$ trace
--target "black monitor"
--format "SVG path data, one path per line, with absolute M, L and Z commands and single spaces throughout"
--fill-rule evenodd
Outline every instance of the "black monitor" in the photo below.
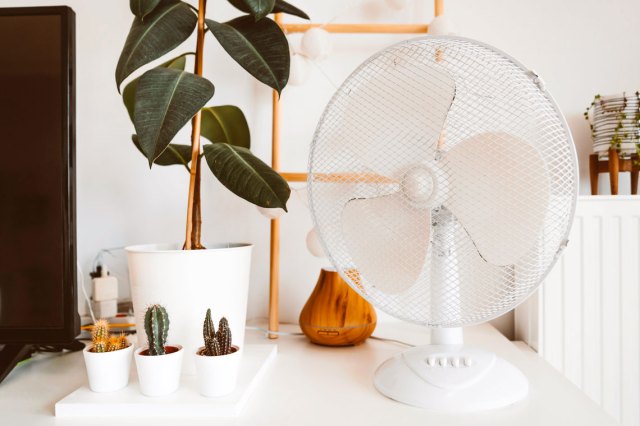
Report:
M 54 345 L 72 342 L 79 333 L 79 319 L 77 313 L 75 187 L 75 97 L 74 89 L 75 15 L 69 7 L 31 7 L 27 8 L 0 8 L 0 151 L 2 155 L 0 168 L 0 382 L 24 355 L 32 345 Z

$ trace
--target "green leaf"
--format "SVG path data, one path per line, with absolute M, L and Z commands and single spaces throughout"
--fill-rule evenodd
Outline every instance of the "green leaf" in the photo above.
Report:
M 270 13 L 273 9 L 275 4 L 275 0 L 228 0 L 232 5 L 238 9 L 246 13 L 249 13 L 254 16 L 254 20 L 257 21 L 263 18 Z
M 122 92 L 122 98 L 131 120 L 133 121 L 135 106 L 135 94 L 139 78 L 139 77 L 130 82 L 124 89 Z M 186 56 L 193 54 L 192 51 L 171 59 L 157 67 L 178 69 L 179 70 L 184 70 L 186 63 Z
M 180 129 L 200 110 L 213 95 L 214 91 L 214 85 L 204 78 L 187 72 L 169 68 L 155 68 L 148 71 L 140 77 L 136 91 L 135 104 L 134 125 L 140 140 L 140 145 L 151 166 L 154 160 L 160 156 Z
M 250 131 L 245 116 L 238 107 L 230 105 L 223 105 L 225 106 L 207 107 L 202 109 L 201 135 L 215 143 L 221 142 L 250 149 Z
M 276 0 L 274 6 L 271 11 L 271 13 L 284 13 L 297 16 L 306 19 L 310 19 L 308 15 L 304 12 L 296 7 L 282 0 Z M 248 13 L 253 14 L 252 9 L 248 6 L 244 0 L 228 0 L 230 4 L 231 4 L 239 10 Z
M 190 170 L 188 165 L 191 160 L 191 146 L 180 144 L 170 144 L 167 148 L 153 163 L 161 166 L 178 165 L 183 165 L 188 170 Z M 144 154 L 140 145 L 138 136 L 134 134 L 132 136 L 132 140 L 137 149 L 144 155 Z
M 276 0 L 275 5 L 272 11 L 274 13 L 283 13 L 292 15 L 297 16 L 301 18 L 309 20 L 309 16 L 303 11 L 292 5 L 282 0 Z
M 160 0 L 130 0 L 130 8 L 132 13 L 139 18 L 142 19 L 154 9 L 160 2 Z
M 256 205 L 267 208 L 281 208 L 287 211 L 286 203 L 290 195 L 290 189 L 287 183 L 280 175 L 251 153 L 248 149 L 223 143 L 204 144 L 204 153 L 208 166 L 219 181 L 232 192 L 242 198 Z
M 186 3 L 176 0 L 165 0 L 143 20 L 135 17 L 119 59 L 115 74 L 118 91 L 123 80 L 140 67 L 160 57 L 175 48 L 189 37 L 197 24 L 197 17 Z
M 289 45 L 285 36 L 278 25 L 270 19 L 265 18 L 255 22 L 251 16 L 244 16 L 224 23 L 208 20 L 206 22 L 209 29 L 227 52 L 234 60 L 258 80 L 271 87 L 280 93 L 287 83 L 289 77 L 290 61 Z

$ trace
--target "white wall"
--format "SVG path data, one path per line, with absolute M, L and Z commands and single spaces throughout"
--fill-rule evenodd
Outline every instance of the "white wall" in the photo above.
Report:
M 133 130 L 115 87 L 114 69 L 131 21 L 127 0 L 59 0 L 2 0 L 2 7 L 69 4 L 77 13 L 77 89 L 78 223 L 79 260 L 86 272 L 97 250 L 137 243 L 182 241 L 186 202 L 187 176 L 183 169 L 154 167 L 150 172 L 144 158 L 131 146 L 130 135 Z M 455 22 L 461 35 L 479 39 L 503 49 L 537 71 L 544 79 L 566 115 L 575 137 L 580 155 L 583 194 L 588 192 L 587 157 L 589 150 L 588 128 L 581 115 L 595 93 L 612 93 L 640 88 L 640 2 L 636 0 L 482 0 L 445 0 L 445 11 Z M 305 171 L 311 135 L 321 111 L 337 85 L 366 57 L 391 43 L 402 40 L 404 36 L 372 35 L 334 35 L 334 54 L 315 69 L 307 86 L 287 88 L 283 95 L 283 168 L 289 171 Z M 203 184 L 204 241 L 249 241 L 255 244 L 249 312 L 252 317 L 266 316 L 268 288 L 268 223 L 252 206 L 228 193 L 205 170 Z M 270 151 L 270 91 L 254 82 L 208 37 L 206 48 L 205 74 L 217 85 L 212 104 L 233 103 L 243 108 L 250 122 L 254 152 L 269 162 Z M 281 316 L 284 321 L 295 321 L 314 284 L 321 262 L 306 253 L 304 238 L 311 225 L 301 194 L 292 194 L 289 214 L 283 221 L 281 303 Z M 383 6 L 385 1 L 291 0 L 309 13 L 315 22 L 429 22 L 433 15 L 431 1 L 409 0 L 406 10 L 396 12 Z M 209 17 L 222 20 L 236 13 L 224 0 L 210 0 Z M 195 40 L 189 39 L 181 51 L 193 50 Z M 178 140 L 187 144 L 188 135 L 182 132 Z M 606 189 L 606 177 L 601 186 Z

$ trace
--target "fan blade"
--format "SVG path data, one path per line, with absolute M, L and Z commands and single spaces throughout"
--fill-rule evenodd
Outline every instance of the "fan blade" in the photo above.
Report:
M 523 140 L 507 133 L 488 132 L 475 135 L 454 146 L 443 159 L 443 166 L 451 175 L 446 206 L 457 218 L 467 231 L 480 254 L 486 261 L 495 265 L 507 265 L 514 264 L 536 245 L 541 234 L 550 196 L 550 186 L 545 161 L 537 150 Z
M 376 198 L 354 199 L 348 201 L 342 213 L 342 228 L 346 244 L 360 276 L 370 285 L 386 293 L 399 293 L 409 288 L 417 281 L 425 264 L 429 242 L 430 224 L 430 210 L 411 207 L 401 192 Z

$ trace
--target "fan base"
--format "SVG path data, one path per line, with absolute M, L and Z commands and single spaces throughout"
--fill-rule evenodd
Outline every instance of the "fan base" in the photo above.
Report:
M 414 348 L 396 355 L 383 363 L 376 371 L 374 383 L 378 391 L 387 397 L 406 404 L 440 412 L 470 412 L 496 409 L 510 405 L 526 398 L 528 391 L 528 381 L 522 372 L 511 364 L 490 352 L 461 345 L 429 345 Z

